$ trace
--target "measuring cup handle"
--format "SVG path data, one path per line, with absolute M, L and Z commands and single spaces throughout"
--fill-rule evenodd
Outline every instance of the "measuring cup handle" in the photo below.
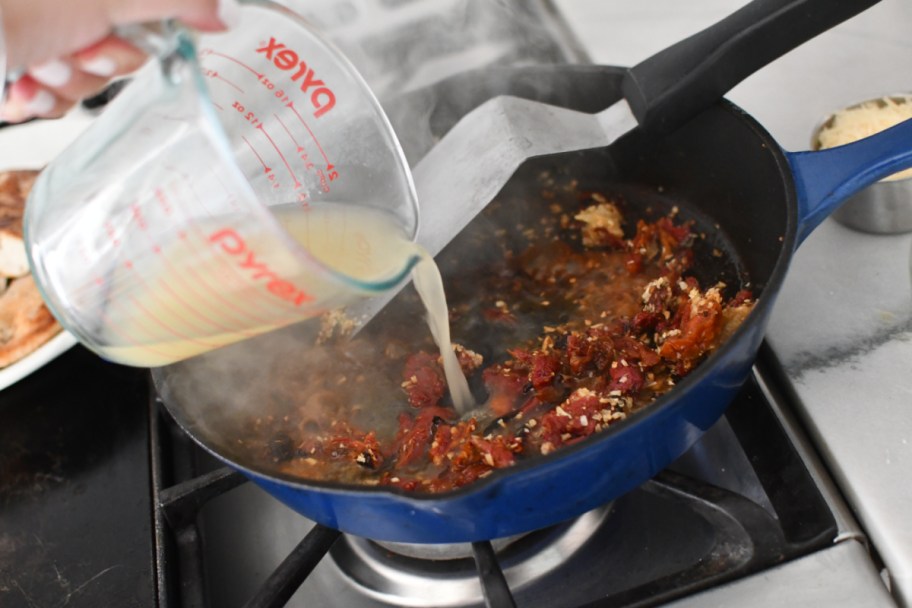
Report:
M 163 20 L 163 21 L 138 24 L 125 24 L 115 28 L 115 34 L 133 44 L 140 49 L 150 55 L 161 59 L 172 55 L 179 45 L 178 36 L 179 27 L 174 20 Z

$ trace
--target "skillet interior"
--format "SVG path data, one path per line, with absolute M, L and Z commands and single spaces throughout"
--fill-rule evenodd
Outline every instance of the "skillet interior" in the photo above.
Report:
M 792 247 L 794 206 L 789 177 L 780 150 L 759 127 L 736 109 L 722 103 L 669 137 L 656 138 L 646 133 L 629 136 L 607 151 L 593 151 L 539 159 L 523 168 L 507 190 L 529 188 L 523 179 L 547 167 L 574 175 L 580 182 L 580 187 L 621 192 L 632 204 L 648 199 L 650 205 L 676 204 L 682 207 L 684 216 L 696 218 L 714 246 L 723 245 L 738 262 L 734 265 L 719 266 L 716 256 L 700 256 L 712 275 L 722 272 L 728 282 L 749 274 L 755 293 L 773 292 L 762 298 L 757 311 L 735 339 L 739 344 L 725 346 L 719 354 L 738 352 L 733 358 L 740 367 L 743 360 L 752 358 Z M 292 353 L 259 346 L 257 339 L 155 372 L 156 384 L 176 419 L 205 447 L 245 468 L 244 458 L 231 459 L 233 448 L 225 438 L 223 422 L 232 420 L 232 413 L 216 400 L 200 401 L 201 392 L 188 393 L 174 381 L 186 371 L 205 364 L 207 357 L 234 350 L 245 350 L 242 367 L 228 373 L 268 374 L 271 364 L 265 357 L 285 357 Z M 575 78 L 565 78 L 559 91 L 561 99 L 544 98 L 580 109 L 597 110 L 615 99 L 618 73 L 602 69 L 596 74 L 575 74 Z M 676 397 L 718 371 L 711 368 L 718 354 L 672 393 L 621 426 L 633 430 L 648 423 L 657 409 L 675 407 Z M 606 488 L 550 514 L 544 508 L 538 522 L 551 523 L 581 510 L 595 500 L 606 500 L 637 481 L 627 480 L 613 488 Z M 680 436 L 669 433 L 667 449 L 650 464 L 650 469 L 662 468 L 696 438 L 690 430 Z M 613 432 L 609 431 L 557 456 L 565 460 L 574 458 L 574 451 L 610 449 Z M 699 422 L 708 426 L 724 408 L 724 404 L 703 407 L 706 419 Z M 504 473 L 502 477 L 520 475 L 537 465 L 529 464 Z M 343 494 L 357 496 L 369 493 L 360 488 Z M 497 474 L 482 483 L 489 487 L 496 484 Z M 254 471 L 273 477 L 272 471 L 254 467 Z M 472 494 L 472 487 L 452 494 Z M 433 500 L 434 509 L 440 511 L 440 500 Z M 252 401 L 247 407 L 254 411 L 258 404 Z M 292 337 L 298 329 L 283 332 Z M 389 534 L 376 535 L 397 540 Z M 409 498 L 410 505 L 421 501 Z M 500 78 L 491 81 L 499 86 Z

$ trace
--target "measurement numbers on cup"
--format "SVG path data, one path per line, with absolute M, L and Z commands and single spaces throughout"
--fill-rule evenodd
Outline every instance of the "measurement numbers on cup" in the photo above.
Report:
M 306 69 L 294 91 L 284 86 L 253 65 L 234 56 L 202 48 L 199 54 L 202 63 L 217 62 L 218 65 L 201 65 L 202 74 L 218 85 L 211 91 L 214 107 L 222 114 L 235 116 L 228 121 L 256 131 L 242 135 L 242 140 L 258 161 L 262 171 L 259 177 L 268 181 L 272 190 L 294 192 L 287 197 L 307 205 L 310 201 L 309 193 L 330 194 L 332 183 L 340 179 L 340 172 L 332 161 L 315 131 L 319 117 L 335 105 L 335 98 L 320 80 L 314 77 L 311 69 Z M 287 59 L 282 53 L 290 54 L 280 43 L 273 43 L 263 51 L 269 59 Z M 306 101 L 317 103 L 316 111 L 303 111 L 298 106 Z M 299 89 L 311 97 L 297 93 Z M 278 68 L 286 69 L 283 62 Z

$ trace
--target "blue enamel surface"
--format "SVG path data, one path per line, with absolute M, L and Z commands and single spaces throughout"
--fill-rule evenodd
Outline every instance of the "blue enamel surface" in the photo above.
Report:
M 786 153 L 795 181 L 799 205 L 799 220 L 798 245 L 849 196 L 876 181 L 912 165 L 912 120 L 907 120 L 899 125 L 858 142 L 822 151 Z
M 519 470 L 510 471 L 446 496 L 424 498 L 413 495 L 307 487 L 245 471 L 252 480 L 284 503 L 318 523 L 377 540 L 434 543 L 462 542 L 501 537 L 551 525 L 578 515 L 635 488 L 657 473 L 689 448 L 720 417 L 747 376 L 761 340 L 765 322 L 746 325 L 747 333 L 729 347 L 718 352 L 711 373 L 695 374 L 677 387 L 674 400 L 642 410 L 635 424 L 618 425 L 596 440 Z

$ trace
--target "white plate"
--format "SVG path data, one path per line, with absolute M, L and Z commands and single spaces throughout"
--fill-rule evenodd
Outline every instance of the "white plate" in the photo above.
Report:
M 78 342 L 70 332 L 63 331 L 24 358 L 0 370 L 0 390 L 4 389 L 39 369 L 74 346 Z
M 78 109 L 65 117 L 57 120 L 35 121 L 24 125 L 6 127 L 0 130 L 0 171 L 15 169 L 39 169 L 43 167 L 80 134 L 91 121 L 91 116 Z M 26 357 L 15 363 L 0 370 L 0 390 L 4 389 L 39 369 L 69 349 L 78 342 L 69 332 L 63 331 Z

